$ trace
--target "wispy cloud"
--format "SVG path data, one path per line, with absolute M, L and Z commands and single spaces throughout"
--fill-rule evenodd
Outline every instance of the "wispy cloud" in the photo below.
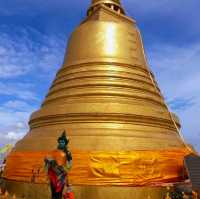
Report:
M 3 103 L 0 103 L 0 119 L 1 117 L 0 124 L 0 140 L 7 140 L 8 143 L 12 142 L 12 143 L 16 141 L 24 135 L 28 130 L 28 122 L 30 115 L 37 108 L 33 105 L 23 100 L 10 100 Z M 4 144 L 2 143 L 0 142 L 0 144 Z
M 3 104 L 3 106 L 4 108 L 12 110 L 16 110 L 20 111 L 27 110 L 31 110 L 32 108 L 32 106 L 24 101 L 16 100 L 11 100 L 6 102 Z
M 63 37 L 58 35 L 54 36 L 45 35 L 34 29 L 30 27 L 23 28 L 19 27 L 15 27 L 2 25 L 0 28 L 0 78 L 11 78 L 24 75 L 30 74 L 36 75 L 36 73 L 40 74 L 45 72 L 47 74 L 56 68 L 62 63 L 61 61 L 63 58 L 65 43 Z
M 26 111 L 26 109 L 19 111 L 19 107 L 13 108 L 13 106 L 4 105 L 6 106 L 1 105 L 0 112 L 0 119 L 1 117 L 0 124 L 0 145 L 2 145 L 8 143 L 15 143 L 16 141 L 27 133 L 28 129 L 28 119 L 30 115 L 33 110 L 33 108 L 27 109 Z

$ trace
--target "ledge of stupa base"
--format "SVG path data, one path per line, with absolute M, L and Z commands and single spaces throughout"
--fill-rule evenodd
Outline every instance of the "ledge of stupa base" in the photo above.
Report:
M 153 199 L 162 199 L 165 195 L 167 191 L 166 187 L 113 187 L 89 186 L 73 186 L 73 190 L 75 194 L 75 199 L 146 199 L 148 198 Z M 12 181 L 6 181 L 6 187 L 8 191 L 11 195 L 15 194 L 17 198 L 18 199 L 51 199 L 49 186 L 44 184 L 40 184 L 24 183 Z

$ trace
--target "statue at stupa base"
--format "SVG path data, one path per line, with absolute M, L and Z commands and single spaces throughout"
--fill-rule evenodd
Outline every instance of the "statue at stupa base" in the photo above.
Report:
M 62 199 L 64 194 L 63 193 L 65 186 L 68 188 L 70 187 L 68 180 L 68 173 L 70 170 L 72 166 L 72 157 L 71 153 L 68 148 L 69 140 L 66 136 L 66 132 L 64 131 L 60 137 L 58 139 L 58 145 L 57 150 L 53 151 L 50 155 L 50 156 L 45 157 L 44 161 L 45 163 L 45 169 L 48 176 L 48 179 L 51 190 L 51 195 L 52 195 L 51 199 Z M 68 194 L 67 191 L 65 195 Z

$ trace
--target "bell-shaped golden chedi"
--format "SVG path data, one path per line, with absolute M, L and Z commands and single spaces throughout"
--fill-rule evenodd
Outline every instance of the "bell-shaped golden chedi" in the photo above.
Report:
M 72 34 L 70 38 L 63 66 L 58 72 L 46 98 L 40 110 L 34 113 L 31 118 L 30 123 L 31 132 L 21 141 L 16 146 L 16 150 L 35 150 L 52 149 L 55 145 L 56 139 L 63 129 L 66 129 L 71 139 L 71 148 L 81 150 L 129 150 L 162 149 L 172 147 L 182 147 L 183 145 L 172 121 L 163 99 L 154 79 L 152 81 L 150 72 L 146 63 L 140 34 L 133 20 L 119 13 L 107 6 L 107 1 L 111 5 L 118 5 L 119 1 L 115 0 L 97 1 L 94 0 L 92 5 L 90 14 Z
M 30 132 L 20 141 L 16 145 L 7 162 L 7 166 L 4 174 L 9 190 L 18 194 L 29 194 L 29 198 L 34 198 L 34 192 L 31 196 L 30 190 L 34 190 L 33 185 L 29 184 L 35 168 L 39 168 L 38 177 L 34 182 L 36 189 L 39 190 L 37 183 L 45 183 L 43 171 L 39 172 L 42 167 L 42 155 L 38 160 L 39 154 L 55 149 L 57 138 L 65 128 L 70 139 L 70 145 L 74 158 L 74 165 L 69 177 L 73 185 L 78 199 L 105 199 L 115 198 L 119 199 L 126 198 L 142 199 L 150 195 L 153 198 L 161 198 L 160 188 L 132 188 L 147 186 L 160 185 L 165 182 L 173 182 L 181 178 L 179 174 L 182 164 L 182 159 L 186 153 L 185 146 L 177 131 L 177 127 L 180 128 L 180 124 L 177 118 L 169 112 L 155 80 L 147 64 L 140 34 L 134 20 L 126 16 L 119 0 L 93 0 L 92 4 L 87 13 L 87 17 L 71 35 L 68 45 L 63 66 L 58 72 L 54 81 L 39 111 L 32 114 L 30 121 Z M 41 191 L 37 198 L 46 198 Z

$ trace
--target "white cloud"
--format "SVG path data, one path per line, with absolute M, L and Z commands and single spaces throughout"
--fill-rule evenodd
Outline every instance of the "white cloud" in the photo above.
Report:
M 16 142 L 24 137 L 25 133 L 22 133 L 12 131 L 5 133 L 1 133 L 0 136 L 0 147 L 4 146 L 6 144 L 10 144 L 14 145 Z
M 17 100 L 15 101 L 9 101 L 3 104 L 1 104 L 0 109 L 0 145 L 5 145 L 3 144 L 9 143 L 13 144 L 14 143 L 19 139 L 23 137 L 28 131 L 29 127 L 28 126 L 28 122 L 30 115 L 35 109 L 36 108 L 32 106 L 24 101 Z
M 20 139 L 25 135 L 21 133 L 11 132 L 13 131 L 9 132 L 5 135 L 5 138 L 11 140 L 16 141 Z
M 18 107 L 17 109 L 4 107 L 1 106 L 0 111 L 0 119 L 1 117 L 0 124 L 0 132 L 11 131 L 15 130 L 20 131 L 27 128 L 28 122 L 28 118 L 29 120 L 30 115 L 35 108 L 31 108 L 26 110 L 18 110 Z

